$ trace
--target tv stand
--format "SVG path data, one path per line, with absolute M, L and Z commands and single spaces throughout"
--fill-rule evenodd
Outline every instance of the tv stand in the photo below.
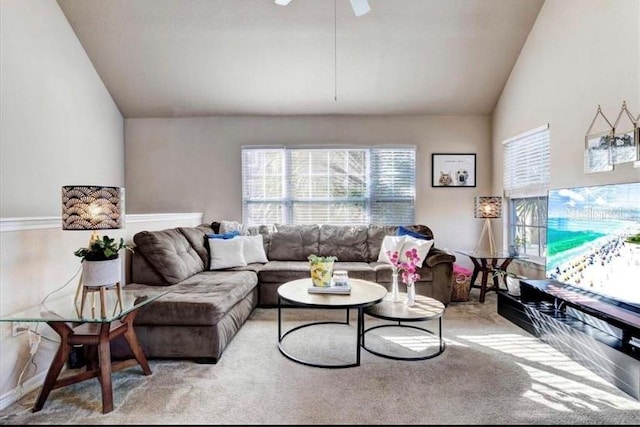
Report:
M 512 296 L 503 291 L 498 292 L 498 313 L 515 324 L 582 364 L 636 399 L 640 400 L 640 311 L 637 307 L 612 300 L 573 286 L 550 280 L 528 280 L 521 280 L 521 295 L 517 297 Z

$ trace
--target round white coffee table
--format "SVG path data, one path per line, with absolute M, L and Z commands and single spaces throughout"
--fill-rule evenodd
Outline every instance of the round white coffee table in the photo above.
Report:
M 363 309 L 378 303 L 384 299 L 387 294 L 386 288 L 373 282 L 350 278 L 351 288 L 351 293 L 346 295 L 309 293 L 308 288 L 312 283 L 310 279 L 300 279 L 284 283 L 278 289 L 278 348 L 284 356 L 298 363 L 310 366 L 326 368 L 342 368 L 360 366 L 361 338 L 364 330 Z M 344 364 L 319 364 L 306 361 L 287 352 L 283 346 L 283 340 L 292 333 L 303 328 L 324 324 L 349 324 L 349 309 L 357 309 L 356 354 L 356 362 Z M 282 333 L 281 313 L 283 308 L 294 306 L 321 309 L 346 309 L 346 318 L 345 322 L 335 321 L 320 321 L 303 324 Z M 283 301 L 290 305 L 282 305 Z
M 404 302 L 406 298 L 406 293 L 399 293 L 398 301 L 394 302 L 390 293 L 382 302 L 364 309 L 364 314 L 381 319 L 396 322 L 396 323 L 377 325 L 363 330 L 362 337 L 362 347 L 370 353 L 383 357 L 396 360 L 424 360 L 440 355 L 445 349 L 445 343 L 442 336 L 442 317 L 446 308 L 443 303 L 435 299 L 421 295 L 416 295 L 416 301 L 414 306 L 407 306 Z M 410 328 L 433 335 L 436 335 L 428 329 L 414 325 L 410 325 L 405 323 L 426 321 L 438 319 L 438 347 L 436 351 L 427 355 L 413 356 L 396 356 L 376 351 L 366 347 L 365 339 L 367 332 L 375 329 L 386 328 Z

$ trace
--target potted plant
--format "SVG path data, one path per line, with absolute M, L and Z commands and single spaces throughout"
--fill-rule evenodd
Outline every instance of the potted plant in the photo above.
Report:
M 331 284 L 331 280 L 333 272 L 333 264 L 338 258 L 334 256 L 319 256 L 312 254 L 307 257 L 310 264 L 310 272 L 313 285 L 319 287 L 329 287 Z
M 133 251 L 130 245 L 125 244 L 123 237 L 118 241 L 107 236 L 101 237 L 97 236 L 92 238 L 87 248 L 80 248 L 73 253 L 81 258 L 82 266 L 82 284 L 87 287 L 104 286 L 108 286 L 120 282 L 121 274 L 121 264 L 119 256 L 120 250 L 125 249 Z
M 506 284 L 508 294 L 515 296 L 520 296 L 520 281 L 521 277 L 514 273 L 507 270 L 499 269 L 495 268 L 492 272 L 492 277 L 497 277 L 503 280 Z

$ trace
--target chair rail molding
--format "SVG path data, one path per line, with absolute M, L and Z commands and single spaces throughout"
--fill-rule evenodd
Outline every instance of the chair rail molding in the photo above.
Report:
M 43 229 L 62 229 L 62 217 L 26 217 L 0 218 L 0 233 L 9 232 L 30 230 Z M 165 221 L 176 221 L 193 220 L 202 221 L 203 213 L 159 213 L 155 214 L 130 214 L 126 215 L 126 223 L 160 222 Z

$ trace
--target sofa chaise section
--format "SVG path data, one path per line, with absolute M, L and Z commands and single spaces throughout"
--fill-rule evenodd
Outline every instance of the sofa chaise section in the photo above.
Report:
M 172 291 L 159 300 L 141 309 L 134 322 L 136 334 L 148 358 L 188 358 L 203 362 L 216 363 L 231 340 L 250 315 L 258 302 L 257 276 L 254 271 L 208 271 L 209 256 L 204 234 L 214 232 L 210 227 L 204 225 L 197 227 L 141 232 L 134 235 L 135 251 L 132 257 L 132 283 L 126 285 L 128 289 L 155 289 L 159 287 Z M 121 342 L 117 342 L 111 347 L 115 358 L 132 356 Z

